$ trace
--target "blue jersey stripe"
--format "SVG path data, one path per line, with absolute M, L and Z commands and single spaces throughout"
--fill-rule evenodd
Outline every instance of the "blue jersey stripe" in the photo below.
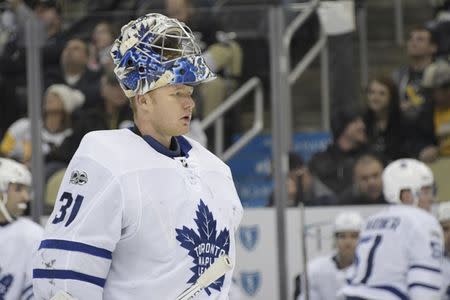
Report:
M 389 292 L 397 296 L 399 299 L 404 300 L 409 300 L 409 297 L 401 291 L 398 289 L 392 286 L 387 286 L 381 285 L 383 286 L 369 286 L 372 288 L 381 289 Z
M 70 270 L 46 269 L 33 269 L 33 278 L 59 279 L 66 279 L 82 281 L 96 285 L 102 288 L 104 287 L 106 279 L 74 271 Z
M 425 284 L 426 283 L 422 283 L 414 282 L 416 283 L 412 283 L 408 285 L 408 289 L 410 289 L 414 287 L 420 287 L 428 289 L 435 290 L 439 291 L 440 289 L 441 288 L 436 286 Z
M 35 295 L 31 294 L 26 298 L 26 300 L 30 300 L 34 298 L 32 297 Z
M 38 249 L 55 249 L 80 252 L 108 259 L 112 259 L 112 254 L 110 250 L 105 249 L 78 242 L 63 240 L 49 239 L 47 240 L 43 240 L 40 245 Z
M 437 268 L 430 267 L 423 265 L 413 265 L 408 268 L 413 269 L 419 269 L 426 270 L 438 273 L 441 273 L 441 270 Z

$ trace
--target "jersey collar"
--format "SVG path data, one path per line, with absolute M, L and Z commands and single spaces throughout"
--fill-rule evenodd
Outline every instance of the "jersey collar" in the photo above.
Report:
M 158 152 L 162 154 L 171 158 L 178 157 L 189 157 L 189 152 L 192 148 L 192 145 L 182 136 L 172 137 L 171 145 L 171 149 L 169 149 L 163 145 L 151 136 L 149 135 L 142 135 L 137 126 L 134 126 L 128 129 L 132 130 L 131 131 L 140 136 L 154 149 Z

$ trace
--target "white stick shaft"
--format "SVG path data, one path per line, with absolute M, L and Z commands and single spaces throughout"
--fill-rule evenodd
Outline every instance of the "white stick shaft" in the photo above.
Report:
M 196 283 L 179 295 L 175 300 L 188 300 L 192 299 L 200 293 L 200 291 L 207 287 L 212 283 L 224 275 L 228 271 L 232 269 L 233 265 L 231 259 L 226 255 L 217 258 L 211 266 L 197 279 Z
M 49 300 L 78 300 L 67 293 L 63 291 L 60 291 L 54 296 Z

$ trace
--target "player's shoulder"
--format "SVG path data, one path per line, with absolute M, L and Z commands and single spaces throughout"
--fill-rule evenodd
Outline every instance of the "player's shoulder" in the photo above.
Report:
M 415 206 L 409 205 L 393 205 L 390 209 L 391 212 L 395 214 L 401 215 L 403 218 L 412 220 L 410 221 L 416 223 L 421 223 L 425 221 L 428 222 L 439 225 L 438 224 L 438 222 L 436 218 L 430 213 L 422 209 Z
M 106 148 L 110 148 L 113 144 L 115 147 L 109 150 L 112 151 L 117 148 L 121 148 L 127 145 L 123 143 L 128 140 L 132 140 L 133 138 L 132 132 L 128 129 L 116 129 L 114 130 L 103 130 L 91 131 L 84 135 L 80 144 L 80 149 L 84 151 L 89 151 L 97 147 Z M 97 153 L 99 151 L 94 151 Z
M 24 217 L 20 217 L 11 224 L 13 226 L 16 236 L 20 236 L 22 237 L 26 240 L 32 240 L 39 239 L 43 236 L 44 231 L 43 227 L 36 223 Z
M 309 271 L 315 273 L 327 270 L 331 268 L 335 265 L 335 263 L 333 259 L 333 255 L 324 255 L 316 258 L 311 261 L 309 265 Z
M 192 148 L 189 153 L 195 156 L 202 163 L 202 167 L 208 169 L 216 171 L 220 171 L 228 176 L 231 176 L 231 172 L 229 167 L 219 158 L 199 143 L 189 137 L 183 136 L 183 138 L 190 144 Z
M 409 231 L 410 230 L 428 232 L 434 232 L 438 235 L 442 230 L 440 225 L 436 217 L 429 212 L 415 206 L 409 205 L 394 205 L 388 209 L 390 214 L 398 216 L 400 218 L 404 228 Z
M 84 136 L 74 156 L 76 158 L 87 157 L 109 169 L 116 169 L 121 165 L 120 161 L 136 152 L 137 145 L 142 142 L 138 136 L 128 129 L 117 129 L 113 130 L 107 130 L 91 131 Z

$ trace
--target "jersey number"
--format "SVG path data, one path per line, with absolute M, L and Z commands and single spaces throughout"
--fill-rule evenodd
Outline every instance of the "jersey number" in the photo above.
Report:
M 438 242 L 432 241 L 430 242 L 430 246 L 432 250 L 432 258 L 437 259 L 441 259 L 443 254 L 442 253 L 442 249 L 441 245 Z
M 66 199 L 66 201 L 60 208 L 60 210 L 51 223 L 56 224 L 63 222 L 66 217 L 67 211 L 70 207 L 71 208 L 69 217 L 68 218 L 64 226 L 66 227 L 72 223 L 80 209 L 82 202 L 84 198 L 82 195 L 77 195 L 74 202 L 72 194 L 68 192 L 64 192 L 60 198 L 59 201 L 64 202 Z
M 357 271 L 354 278 L 351 280 L 352 284 L 365 284 L 368 280 L 372 273 L 373 267 L 373 263 L 375 255 L 377 249 L 381 243 L 382 239 L 382 235 L 375 235 L 377 236 L 363 237 L 359 242 L 358 247 L 361 247 L 363 244 L 370 243 L 367 259 L 366 269 L 361 271 L 364 274 L 362 278 L 359 282 L 355 282 L 356 277 L 359 273 L 360 262 L 360 258 L 355 254 L 355 267 Z

